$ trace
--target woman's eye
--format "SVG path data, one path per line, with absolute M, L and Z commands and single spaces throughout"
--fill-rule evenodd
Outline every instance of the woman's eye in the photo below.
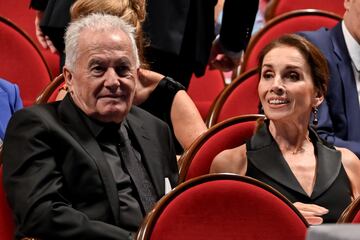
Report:
M 273 74 L 270 72 L 264 72 L 262 76 L 263 76 L 264 79 L 269 79 L 273 77 Z
M 291 73 L 288 73 L 286 77 L 291 80 L 294 81 L 298 81 L 300 78 L 298 73 L 294 72 L 289 72 Z

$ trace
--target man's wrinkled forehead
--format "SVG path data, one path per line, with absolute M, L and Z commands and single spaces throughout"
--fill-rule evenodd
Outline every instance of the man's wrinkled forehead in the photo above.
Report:
M 130 38 L 121 30 L 107 31 L 95 30 L 89 29 L 81 31 L 79 38 L 78 46 L 79 56 L 86 53 L 90 55 L 99 54 L 107 54 L 111 55 L 115 52 L 122 52 L 134 61 L 135 65 L 135 58 L 134 53 L 132 50 Z

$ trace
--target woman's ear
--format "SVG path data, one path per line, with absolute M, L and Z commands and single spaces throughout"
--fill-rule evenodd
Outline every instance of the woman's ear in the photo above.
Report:
M 323 101 L 324 100 L 324 96 L 322 92 L 320 90 L 316 90 L 314 98 L 314 102 L 313 103 L 314 107 L 318 107 Z

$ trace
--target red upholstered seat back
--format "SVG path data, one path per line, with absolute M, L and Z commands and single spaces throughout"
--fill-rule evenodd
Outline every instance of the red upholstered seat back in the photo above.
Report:
M 241 73 L 245 72 L 253 68 L 257 67 L 258 63 L 258 57 L 260 52 L 270 41 L 288 33 L 293 33 L 301 31 L 307 31 L 316 30 L 322 27 L 326 27 L 330 28 L 336 25 L 341 19 L 340 17 L 332 13 L 318 10 L 300 10 L 287 13 L 277 17 L 268 22 L 250 41 L 245 53 L 243 62 L 241 66 Z
M 20 93 L 24 106 L 28 106 L 34 103 L 37 96 L 42 90 L 51 80 L 50 72 L 44 59 L 35 45 L 18 27 L 5 19 L 0 17 L 0 77 L 4 78 L 18 85 L 20 89 Z
M 360 223 L 360 209 L 355 216 L 352 222 L 353 223 Z
M 252 136 L 256 125 L 256 120 L 264 116 L 255 114 L 253 115 L 244 115 L 229 119 L 212 127 L 204 134 L 198 138 L 182 156 L 179 161 L 183 163 L 180 168 L 180 177 L 179 181 L 182 182 L 198 176 L 204 175 L 209 173 L 210 168 L 213 158 L 221 151 L 239 146 Z
M 204 76 L 198 78 L 194 74 L 191 80 L 187 92 L 191 98 L 194 102 L 200 113 L 203 119 L 205 120 L 211 106 L 214 101 L 220 92 L 224 89 L 225 85 L 223 73 L 218 70 L 210 70 L 207 68 Z
M 269 19 L 294 10 L 307 9 L 317 9 L 332 12 L 342 17 L 345 11 L 344 5 L 344 1 L 342 0 L 330 0 L 332 1 L 326 0 L 290 0 L 292 1 L 286 0 L 272 0 L 271 6 L 269 10 Z
M 60 89 L 60 88 L 64 86 L 65 82 L 63 75 L 64 74 L 61 74 L 58 76 L 51 82 L 46 86 L 37 98 L 36 101 L 37 104 L 47 103 L 50 102 L 54 102 L 58 96 Z
M 29 8 L 30 0 L 2 0 L 0 3 L 0 15 L 10 20 L 18 26 L 25 32 L 26 32 L 39 48 L 41 52 L 45 58 L 47 63 L 49 66 L 53 76 L 57 76 L 60 71 L 60 59 L 58 54 L 52 53 L 48 50 L 42 48 L 38 42 L 36 37 L 35 30 L 35 17 L 36 13 L 35 10 Z
M 3 187 L 3 169 L 1 164 L 0 166 L 0 239 L 3 240 L 10 240 L 14 239 L 14 224 L 11 211 L 8 205 L 5 195 Z
M 237 175 L 221 174 L 214 174 L 200 177 L 181 184 L 168 195 L 163 198 L 148 216 L 139 232 L 137 239 L 148 239 L 161 240 L 165 239 L 180 240 L 193 240 L 232 239 L 251 240 L 256 239 L 279 240 L 305 240 L 307 225 L 304 220 L 290 202 L 286 200 L 283 196 L 266 185 L 253 179 Z
M 242 115 L 249 114 L 254 114 L 258 113 L 258 109 L 260 101 L 258 96 L 258 92 L 257 90 L 259 78 L 258 77 L 257 71 L 258 70 L 254 69 L 241 75 L 237 78 L 221 92 L 216 100 L 213 104 L 209 113 L 207 121 L 207 125 L 210 127 L 229 118 Z
M 338 221 L 340 223 L 360 223 L 360 197 L 359 197 L 353 201 L 344 211 L 340 217 Z

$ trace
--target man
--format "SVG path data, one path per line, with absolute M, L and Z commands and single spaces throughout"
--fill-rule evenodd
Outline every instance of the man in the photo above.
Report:
M 319 122 L 317 128 L 319 134 L 327 141 L 336 146 L 348 148 L 360 158 L 360 130 L 359 126 L 360 120 L 360 107 L 359 103 L 360 91 L 360 79 L 359 75 L 360 67 L 360 0 L 344 0 L 344 6 L 346 11 L 343 17 L 343 21 L 339 22 L 334 28 L 330 29 L 322 28 L 313 32 L 307 32 L 299 33 L 318 46 L 328 60 L 330 72 L 330 78 L 328 92 L 325 100 L 320 107 L 318 116 Z
M 132 107 L 136 79 L 138 75 L 139 61 L 132 28 L 117 17 L 99 14 L 92 14 L 70 24 L 65 37 L 66 62 L 63 71 L 69 91 L 63 101 L 50 104 L 35 106 L 16 112 L 9 125 L 4 142 L 4 184 L 10 205 L 14 212 L 17 226 L 16 238 L 20 238 L 25 236 L 43 239 L 128 239 L 136 231 L 144 216 L 165 191 L 176 184 L 178 169 L 170 132 L 166 124 L 151 115 L 136 107 Z

